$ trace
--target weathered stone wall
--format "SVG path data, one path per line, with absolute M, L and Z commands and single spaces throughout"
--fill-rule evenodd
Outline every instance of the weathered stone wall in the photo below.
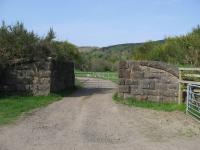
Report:
M 61 63 L 50 59 L 48 60 L 28 61 L 17 63 L 14 64 L 9 66 L 5 69 L 1 75 L 0 80 L 0 92 L 2 93 L 11 94 L 16 93 L 20 94 L 41 95 L 47 95 L 51 92 L 56 92 L 67 88 L 71 88 L 74 87 L 74 67 L 73 63 L 69 62 Z
M 135 97 L 138 99 L 160 102 L 178 102 L 178 68 L 172 66 L 161 62 L 153 61 L 133 61 L 135 62 L 127 61 L 122 61 L 119 65 L 119 85 L 118 92 L 119 96 L 123 97 L 124 98 L 131 97 Z

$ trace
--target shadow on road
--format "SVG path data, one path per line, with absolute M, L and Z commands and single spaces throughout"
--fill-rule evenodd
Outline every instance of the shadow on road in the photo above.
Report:
M 78 89 L 75 93 L 71 95 L 72 97 L 89 96 L 93 95 L 94 94 L 101 94 L 112 93 L 116 91 L 117 85 L 111 81 L 107 80 L 100 79 L 94 78 L 81 77 L 77 78 L 81 84 L 82 86 L 82 88 Z

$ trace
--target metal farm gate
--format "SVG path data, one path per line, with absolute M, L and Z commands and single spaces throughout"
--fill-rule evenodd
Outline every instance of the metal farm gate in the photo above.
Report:
M 186 109 L 186 113 L 190 115 L 195 119 L 199 121 L 200 121 L 200 85 L 190 84 L 188 84 L 187 87 L 187 98 Z

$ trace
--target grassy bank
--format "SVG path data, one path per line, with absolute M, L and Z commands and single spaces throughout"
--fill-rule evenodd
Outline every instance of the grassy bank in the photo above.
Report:
M 12 123 L 20 116 L 34 109 L 44 107 L 54 102 L 62 99 L 62 97 L 69 95 L 74 92 L 77 88 L 66 91 L 63 91 L 58 94 L 51 94 L 47 96 L 1 96 L 0 99 L 0 125 L 4 125 L 7 124 Z
M 168 112 L 172 111 L 176 111 L 176 110 L 185 112 L 185 105 L 183 104 L 167 103 L 161 103 L 146 101 L 137 100 L 136 98 L 130 98 L 124 99 L 120 97 L 119 98 L 117 93 L 116 92 L 113 96 L 113 99 L 115 102 L 127 105 L 131 107 L 139 107 L 144 108 L 157 110 L 164 111 L 168 111 Z
M 33 109 L 43 107 L 53 102 L 61 99 L 61 96 L 57 95 L 50 95 L 46 96 L 15 96 L 1 97 L 0 100 L 0 125 L 7 124 L 15 121 L 18 117 L 24 113 L 29 111 Z

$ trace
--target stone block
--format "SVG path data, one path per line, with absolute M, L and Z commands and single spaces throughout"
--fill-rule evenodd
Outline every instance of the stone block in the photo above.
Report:
M 49 84 L 50 82 L 50 78 L 39 78 L 37 82 L 37 83 L 44 84 Z
M 37 88 L 39 89 L 37 90 L 45 90 L 50 89 L 50 84 L 38 84 Z
M 121 78 L 125 78 L 124 75 L 125 69 L 119 69 L 118 73 L 118 77 Z
M 129 93 L 130 91 L 130 86 L 124 85 L 120 85 L 118 88 L 119 92 L 122 93 Z
M 169 84 L 173 82 L 168 78 L 162 77 L 163 78 L 159 81 L 164 84 Z
M 135 62 L 131 63 L 130 67 L 132 71 L 132 72 L 137 71 L 141 71 L 140 65 L 137 63 L 133 63 Z
M 155 81 L 153 80 L 145 79 L 140 81 L 142 82 L 139 84 L 141 84 L 141 88 L 144 89 L 150 89 L 154 90 L 155 88 Z
M 158 96 L 159 94 L 160 93 L 156 90 L 153 90 L 143 89 L 143 93 L 144 95 L 153 96 Z
M 144 78 L 151 79 L 161 79 L 161 76 L 159 72 L 155 73 L 156 72 L 145 72 L 144 74 Z
M 178 82 L 177 84 L 175 83 L 173 84 L 169 84 L 167 85 L 168 89 L 171 89 L 178 90 L 179 84 L 178 86 Z
M 130 88 L 133 89 L 138 89 L 139 87 L 139 85 L 130 85 Z
M 119 69 L 126 69 L 127 63 L 126 61 L 120 61 L 119 64 Z
M 25 85 L 25 89 L 26 91 L 30 91 L 31 90 L 31 86 L 32 85 L 29 84 Z
M 140 89 L 131 88 L 131 95 L 143 95 L 143 91 L 144 90 Z
M 26 91 L 26 85 L 22 84 L 17 84 L 16 87 L 17 91 Z
M 154 96 L 150 95 L 152 96 L 148 96 L 148 101 L 157 102 L 162 102 L 162 97 L 158 96 Z
M 148 96 L 144 95 L 135 95 L 135 98 L 138 100 L 148 100 Z
M 130 78 L 133 79 L 140 79 L 144 78 L 144 72 L 136 71 L 130 73 Z
M 125 85 L 125 79 L 119 79 L 118 81 L 118 85 Z
M 177 103 L 178 102 L 178 98 L 177 97 L 163 96 L 162 101 L 164 103 Z
M 138 81 L 136 80 L 127 79 L 126 81 L 125 79 L 125 85 L 138 85 Z
M 165 90 L 169 89 L 168 88 L 167 84 L 163 83 L 156 83 L 155 86 L 155 88 L 159 90 L 160 89 Z
M 170 97 L 177 97 L 178 95 L 178 91 L 176 90 L 169 89 L 167 90 L 159 89 L 159 95 Z
M 164 70 L 166 70 L 167 66 L 167 64 L 157 61 L 148 61 L 148 66 L 154 68 Z
M 174 68 L 168 67 L 167 69 L 167 73 L 168 72 L 173 75 L 173 76 L 178 78 L 179 75 L 178 68 L 172 67 Z
M 40 71 L 38 72 L 38 76 L 42 78 L 43 77 L 50 77 L 51 75 L 51 71 L 49 70 L 45 71 Z
M 124 72 L 123 77 L 126 79 L 130 79 L 130 71 L 131 73 L 130 69 L 126 69 Z
M 148 61 L 139 61 L 138 63 L 142 66 L 148 66 Z

